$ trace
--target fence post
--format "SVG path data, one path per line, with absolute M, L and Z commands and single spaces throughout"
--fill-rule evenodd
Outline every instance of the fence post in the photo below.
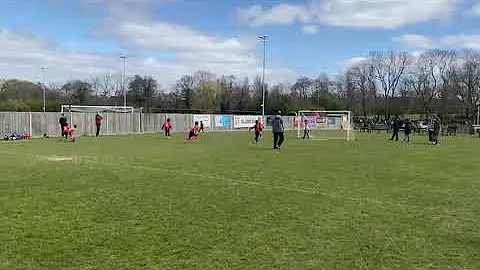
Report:
M 33 136 L 32 129 L 32 114 L 33 113 L 29 112 L 29 135 L 28 133 L 29 137 L 30 138 L 34 137 Z

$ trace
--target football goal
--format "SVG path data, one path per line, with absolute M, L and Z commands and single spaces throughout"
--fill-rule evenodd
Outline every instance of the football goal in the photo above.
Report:
M 297 112 L 297 116 L 295 118 L 295 125 L 297 129 L 297 138 L 304 138 L 305 134 L 305 139 L 318 140 L 341 139 L 349 141 L 355 139 L 352 118 L 352 113 L 349 111 L 317 111 L 303 110 Z M 308 129 L 308 133 L 304 132 Z
M 61 105 L 61 113 L 67 114 L 66 115 L 70 124 L 74 125 L 74 124 L 78 125 L 78 128 L 83 131 L 83 134 L 90 134 L 94 133 L 95 125 L 95 116 L 98 112 L 102 118 L 103 134 L 111 134 L 132 133 L 141 132 L 142 126 L 141 116 L 142 108 L 137 109 L 133 107 L 119 106 L 96 106 L 74 105 Z

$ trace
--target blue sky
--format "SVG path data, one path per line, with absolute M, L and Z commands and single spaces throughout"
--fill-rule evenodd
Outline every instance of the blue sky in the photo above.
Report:
M 299 75 L 315 76 L 323 72 L 333 75 L 341 73 L 347 66 L 368 55 L 369 51 L 390 50 L 417 52 L 433 48 L 464 49 L 480 49 L 480 33 L 477 26 L 480 22 L 480 1 L 450 0 L 321 0 L 267 1 L 159 0 L 155 1 L 139 0 L 111 1 L 101 0 L 56 1 L 0 1 L 0 49 L 0 78 L 16 77 L 39 81 L 41 66 L 48 67 L 48 79 L 54 83 L 76 78 L 102 77 L 106 74 L 118 74 L 121 68 L 120 54 L 128 55 L 128 73 L 154 76 L 165 86 L 171 85 L 182 75 L 204 70 L 218 74 L 254 77 L 261 72 L 262 47 L 255 37 L 261 34 L 269 34 L 267 57 L 267 80 L 273 82 L 293 82 Z

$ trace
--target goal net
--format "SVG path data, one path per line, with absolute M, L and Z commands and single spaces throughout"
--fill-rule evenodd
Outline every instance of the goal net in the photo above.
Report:
M 65 113 L 69 121 L 68 123 L 72 125 L 77 125 L 79 130 L 80 130 L 86 135 L 95 134 L 95 115 L 98 113 L 102 118 L 102 134 L 111 134 L 130 133 L 141 132 L 141 113 L 142 109 L 137 109 L 133 107 L 125 106 L 96 106 L 74 105 L 61 105 L 61 113 Z
M 297 128 L 297 138 L 304 138 L 304 134 L 306 139 L 318 140 L 341 139 L 349 141 L 354 139 L 352 115 L 351 111 L 310 111 L 305 110 L 301 111 L 298 111 L 295 121 L 295 125 Z

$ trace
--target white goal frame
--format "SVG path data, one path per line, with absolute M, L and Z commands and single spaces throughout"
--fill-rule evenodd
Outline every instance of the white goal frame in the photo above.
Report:
M 346 122 L 350 125 L 343 130 L 346 132 L 346 138 L 321 138 L 319 139 L 315 138 L 311 138 L 314 140 L 318 140 L 341 139 L 346 139 L 348 142 L 354 139 L 353 133 L 354 125 L 352 119 L 352 111 L 344 111 L 312 110 L 301 110 L 297 112 L 295 121 L 297 121 L 297 138 L 303 137 L 303 123 L 305 114 L 312 114 L 317 113 L 321 115 L 325 115 L 325 117 L 331 116 L 342 117 L 346 116 L 347 118 Z
M 124 113 L 133 115 L 136 112 L 142 112 L 143 107 L 137 109 L 133 107 L 129 106 L 106 106 L 84 105 L 73 105 L 67 104 L 69 105 L 61 105 L 61 113 L 69 113 L 69 123 L 73 125 L 73 113 L 98 113 L 102 112 L 107 113 Z M 106 128 L 108 133 L 108 119 L 105 119 L 107 124 Z M 141 130 L 141 121 L 139 121 L 139 130 Z

